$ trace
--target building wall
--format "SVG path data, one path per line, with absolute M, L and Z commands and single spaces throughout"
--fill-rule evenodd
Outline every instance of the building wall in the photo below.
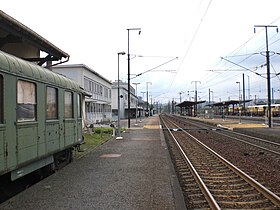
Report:
M 121 98 L 120 99 L 120 118 L 123 119 L 128 117 L 128 87 L 127 89 L 128 84 L 121 81 L 119 86 L 120 88 L 120 95 L 124 96 Z M 113 82 L 112 89 L 112 105 L 113 119 L 115 119 L 117 118 L 118 108 L 118 87 L 117 82 Z M 137 98 L 135 94 L 135 90 L 131 85 L 130 88 L 131 92 L 130 97 L 130 102 L 131 116 L 133 116 L 135 111 L 136 111 L 136 106 Z
M 83 107 L 84 112 L 83 113 L 84 123 L 88 125 L 91 124 L 108 122 L 112 120 L 112 115 L 111 102 L 112 96 L 111 83 L 106 79 L 88 67 L 82 64 L 78 64 L 74 65 L 64 65 L 58 66 L 53 68 L 53 71 L 64 75 L 76 81 L 83 87 L 85 91 L 91 95 L 91 97 L 85 97 L 85 103 L 83 104 L 84 108 Z

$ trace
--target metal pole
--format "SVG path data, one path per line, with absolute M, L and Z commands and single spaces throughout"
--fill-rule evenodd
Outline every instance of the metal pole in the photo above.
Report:
M 267 26 L 265 27 L 266 35 L 266 55 L 267 71 L 267 80 L 268 102 L 268 123 L 270 129 L 272 126 L 271 109 L 271 89 L 270 72 L 270 60 L 268 48 L 268 41 Z
M 118 132 L 117 136 L 120 137 L 120 95 L 119 80 L 119 52 L 118 55 Z
M 146 86 L 147 90 L 146 91 L 147 105 L 148 116 L 150 116 L 149 109 L 149 104 L 148 95 L 149 97 L 148 92 L 148 85 L 153 83 L 149 82 L 146 82 Z
M 146 83 L 146 87 L 147 93 L 146 91 L 147 105 L 147 112 L 148 112 L 147 116 L 149 116 L 149 108 L 148 95 L 148 82 Z
M 136 85 L 136 99 L 137 97 L 136 102 L 136 124 L 134 125 L 139 125 L 137 123 L 139 122 L 137 122 L 138 108 L 138 102 L 137 89 L 137 85 L 141 83 L 134 83 L 132 84 Z
M 240 90 L 240 82 L 236 82 L 238 85 L 239 83 L 239 103 L 238 107 L 239 111 L 238 109 L 239 115 L 239 122 L 241 125 L 241 116 L 240 103 L 240 93 L 241 95 Z
M 152 95 L 150 95 L 151 99 L 151 106 L 152 108 Z M 152 116 L 152 109 L 151 109 L 150 116 Z
M 195 82 L 193 83 L 195 83 L 195 102 L 194 113 L 194 117 L 196 117 L 197 113 L 197 84 L 198 82 L 201 83 L 200 81 L 192 81 L 191 83 Z
M 209 89 L 209 106 L 210 104 L 210 94 L 211 92 L 209 87 Z
M 267 28 L 270 27 L 275 27 L 277 28 L 276 30 L 278 33 L 278 27 L 277 26 L 267 25 L 256 25 L 253 27 L 263 27 L 265 28 L 266 40 L 266 57 L 267 75 L 267 86 L 268 102 L 267 101 L 268 107 L 268 114 L 267 112 L 268 118 L 268 125 L 270 129 L 272 126 L 271 106 L 271 89 L 270 72 L 270 58 L 268 48 L 268 35 Z
M 142 109 L 142 114 L 140 112 L 140 122 L 141 120 L 141 116 L 144 112 L 145 114 L 144 110 L 145 110 L 144 100 L 144 96 L 145 92 L 140 92 L 143 94 L 142 101 L 143 105 L 142 103 L 142 107 L 143 111 Z
M 248 79 L 248 95 L 247 96 L 249 101 L 250 99 L 250 79 L 249 75 L 247 75 Z M 251 104 L 250 100 L 249 102 L 249 106 Z
M 126 52 L 122 52 L 118 53 L 118 123 L 117 127 L 118 125 L 118 130 L 117 139 L 122 139 L 122 137 L 120 135 L 120 94 L 119 79 L 119 55 L 124 55 L 125 53 Z
M 267 81 L 268 97 L 268 123 L 270 129 L 272 127 L 271 116 L 271 91 L 270 74 L 270 61 L 268 47 L 268 39 L 267 26 L 265 27 L 266 37 L 266 55 L 267 71 Z
M 245 105 L 246 107 L 245 96 L 245 76 L 243 72 L 243 114 L 247 113 L 246 112 L 246 108 Z
M 130 128 L 130 59 L 129 44 L 129 31 L 131 30 L 127 29 L 128 33 L 128 55 L 127 53 L 128 57 L 128 128 Z
M 130 128 L 130 59 L 129 44 L 129 31 L 132 30 L 138 30 L 139 32 L 139 36 L 141 32 L 141 28 L 129 28 L 131 29 L 127 29 L 128 33 L 128 55 L 127 53 L 128 57 L 128 128 Z

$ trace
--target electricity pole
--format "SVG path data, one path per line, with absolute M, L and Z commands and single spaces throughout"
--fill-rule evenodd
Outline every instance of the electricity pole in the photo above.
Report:
M 195 102 L 194 113 L 194 117 L 196 117 L 197 113 L 197 83 L 198 83 L 202 84 L 201 83 L 200 81 L 192 81 L 191 84 L 194 83 L 195 83 Z
M 244 106 L 246 106 L 245 97 L 245 77 L 244 72 L 242 76 L 244 77 L 242 77 L 243 79 L 243 113 L 245 116 L 246 111 L 246 107 Z
M 142 91 L 141 93 L 143 94 L 142 101 L 143 102 L 142 107 L 142 113 L 145 118 L 145 109 L 144 98 L 144 94 L 147 93 Z M 141 120 L 141 114 L 140 116 L 140 122 Z
M 152 83 L 150 82 L 146 82 L 147 89 L 146 87 L 146 89 L 147 93 L 146 91 L 147 105 L 147 113 L 148 111 L 147 117 L 151 116 L 150 115 L 149 108 L 149 102 L 148 98 L 149 94 L 148 89 L 148 85 L 151 84 L 152 86 Z
M 273 25 L 256 25 L 253 27 L 261 27 L 265 28 L 266 38 L 266 57 L 267 75 L 267 86 L 268 102 L 267 101 L 268 107 L 268 114 L 267 112 L 268 118 L 268 125 L 270 129 L 272 126 L 271 106 L 271 89 L 270 72 L 270 58 L 268 48 L 268 33 L 267 31 L 268 27 L 276 27 L 276 31 L 278 32 L 278 27 Z

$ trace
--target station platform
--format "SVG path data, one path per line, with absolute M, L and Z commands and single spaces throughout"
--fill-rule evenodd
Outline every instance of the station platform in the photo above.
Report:
M 245 120 L 241 120 L 237 119 L 224 118 L 226 119 L 218 118 L 212 118 L 212 119 L 200 117 L 190 117 L 184 116 L 184 117 L 199 121 L 201 121 L 205 123 L 210 124 L 219 128 L 234 131 L 245 134 L 265 139 L 273 139 L 277 142 L 279 142 L 280 130 L 280 125 L 272 127 L 274 128 L 269 128 L 267 124 L 265 124 L 262 122 L 249 122 Z
M 54 210 L 59 209 L 130 209 L 185 209 L 185 205 L 181 189 L 178 182 L 168 151 L 162 131 L 159 128 L 159 116 L 145 118 L 136 125 L 135 120 L 131 121 L 131 128 L 122 133 L 123 139 L 119 140 L 113 138 L 97 148 L 93 150 L 57 172 L 0 205 L 0 209 L 29 209 L 50 209 Z
M 225 119 L 219 118 L 205 118 L 193 117 L 189 117 L 187 118 L 191 118 L 195 120 L 206 122 L 206 123 L 215 125 L 218 127 L 224 128 L 230 130 L 232 130 L 240 128 L 246 128 L 244 129 L 253 128 L 267 128 L 268 126 L 260 122 L 261 123 L 249 123 L 245 121 L 237 119 L 233 119 L 223 118 Z

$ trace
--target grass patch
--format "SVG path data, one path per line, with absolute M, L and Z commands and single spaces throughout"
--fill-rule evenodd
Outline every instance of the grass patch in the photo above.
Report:
M 86 133 L 84 134 L 85 144 L 90 145 L 96 146 L 101 144 L 108 140 L 108 139 L 112 137 L 113 128 L 95 128 L 93 133 L 91 134 Z

